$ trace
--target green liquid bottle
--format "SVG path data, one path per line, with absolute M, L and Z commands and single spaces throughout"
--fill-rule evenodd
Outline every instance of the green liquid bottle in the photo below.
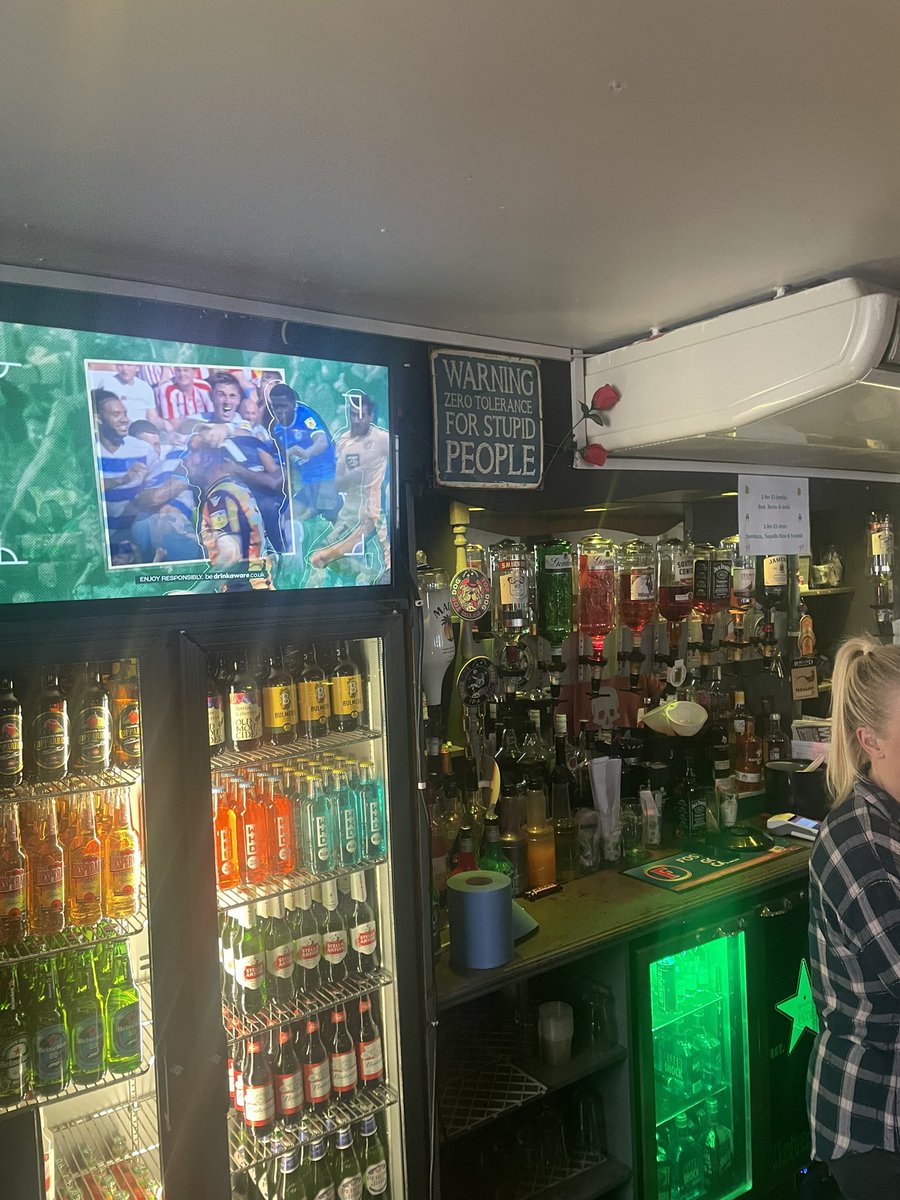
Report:
M 81 951 L 74 955 L 73 974 L 73 988 L 66 1012 L 68 1028 L 69 1058 L 71 1079 L 75 1084 L 90 1085 L 99 1082 L 105 1072 L 105 1035 L 102 1008 L 92 959 L 89 951 Z
M 64 1089 L 69 1081 L 69 1065 L 66 1015 L 59 996 L 55 962 L 51 958 L 38 961 L 34 968 L 32 987 L 32 1003 L 29 1014 L 28 1025 L 34 1091 L 41 1096 L 53 1095 Z
M 23 1099 L 30 1082 L 30 1072 L 28 1038 L 19 1003 L 16 969 L 11 965 L 0 972 L 0 1106 L 17 1103 Z
M 362 1120 L 358 1128 L 363 1140 L 360 1160 L 363 1178 L 363 1200 L 378 1198 L 380 1200 L 390 1200 L 390 1193 L 386 1155 L 378 1133 L 377 1122 L 373 1115 Z
M 112 953 L 111 970 L 112 980 L 105 1001 L 105 1023 L 108 1067 L 113 1073 L 122 1074 L 138 1070 L 141 1064 L 141 1005 L 140 996 L 133 980 L 127 944 L 124 940 L 115 943 Z
M 536 548 L 537 566 L 538 632 L 550 643 L 552 655 L 559 658 L 563 643 L 573 631 L 574 596 L 573 548 L 571 543 L 563 538 L 539 543 Z
M 363 1194 L 363 1184 L 361 1167 L 354 1145 L 353 1131 L 348 1125 L 337 1129 L 334 1146 L 335 1161 L 334 1178 L 335 1191 L 338 1200 L 360 1200 Z
M 327 1148 L 325 1139 L 311 1142 L 305 1180 L 308 1200 L 336 1200 L 335 1184 L 327 1156 Z

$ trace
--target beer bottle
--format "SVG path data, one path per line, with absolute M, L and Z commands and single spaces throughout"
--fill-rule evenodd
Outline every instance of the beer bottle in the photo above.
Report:
M 243 870 L 242 882 L 249 884 L 258 884 L 265 881 L 269 874 L 266 810 L 256 797 L 254 785 L 243 779 L 238 785 L 240 804 L 238 815 L 238 826 L 243 852 L 241 859 Z
M 31 749 L 36 780 L 43 782 L 60 780 L 65 776 L 69 757 L 69 720 L 67 699 L 60 687 L 56 668 L 48 668 L 43 671 L 42 685 L 37 704 L 37 710 L 30 727 Z
M 306 1170 L 306 1188 L 309 1200 L 336 1200 L 335 1184 L 333 1175 L 328 1161 L 326 1140 L 323 1138 L 310 1143 L 309 1158 Z
M 234 669 L 227 688 L 228 709 L 229 743 L 234 750 L 254 750 L 260 745 L 262 738 L 262 717 L 258 685 L 248 666 L 246 653 L 242 653 L 234 661 Z
M 358 1128 L 363 1141 L 360 1159 L 363 1177 L 363 1200 L 378 1198 L 382 1200 L 390 1200 L 388 1181 L 388 1171 L 385 1151 L 378 1134 L 377 1121 L 374 1116 L 368 1116 L 361 1121 Z
M 269 655 L 267 662 L 267 668 L 262 680 L 263 726 L 263 736 L 266 741 L 278 744 L 289 744 L 296 736 L 297 718 L 295 685 L 290 673 L 284 666 L 280 655 Z
M 14 787 L 23 781 L 23 740 L 22 707 L 14 692 L 12 678 L 7 674 L 1 674 L 0 679 L 0 788 Z
M 296 859 L 293 825 L 293 815 L 291 803 L 281 788 L 279 777 L 274 774 L 264 774 L 259 777 L 259 785 L 262 795 L 267 821 L 268 853 L 270 870 L 273 874 L 288 875 L 295 869 Z
M 328 1054 L 322 1041 L 318 1018 L 311 1016 L 305 1021 L 305 1040 L 301 1056 L 303 1074 L 305 1102 L 312 1108 L 313 1112 L 322 1110 L 331 1097 L 331 1079 Z
M 114 757 L 117 765 L 125 769 L 140 770 L 142 756 L 139 684 L 135 660 L 126 660 L 119 663 L 112 678 L 111 702 L 114 726 Z
M 118 789 L 113 800 L 111 826 L 101 842 L 103 873 L 102 899 L 104 916 L 111 919 L 120 919 L 137 914 L 140 898 L 140 851 L 137 835 L 132 826 L 128 789 Z
M 226 740 L 226 726 L 224 702 L 219 684 L 213 672 L 213 665 L 208 655 L 207 666 L 207 705 L 209 753 L 212 758 L 225 748 Z
M 347 954 L 349 937 L 346 924 L 338 909 L 337 885 L 332 879 L 321 884 L 321 899 L 324 910 L 324 916 L 320 929 L 322 948 L 321 976 L 323 984 L 341 983 L 347 978 L 348 972 Z
M 90 927 L 97 925 L 101 915 L 101 849 L 99 840 L 96 836 L 93 805 L 90 797 L 82 796 L 77 803 L 77 820 L 76 829 L 68 844 L 66 855 L 66 871 L 68 883 L 66 901 L 67 920 L 69 924 Z
M 309 1195 L 301 1168 L 301 1148 L 298 1144 L 290 1151 L 279 1158 L 278 1163 L 279 1176 L 277 1191 L 274 1198 L 270 1196 L 270 1200 L 309 1200 Z
M 51 958 L 39 959 L 34 967 L 32 1002 L 27 1021 L 32 1072 L 32 1087 L 38 1096 L 55 1095 L 66 1087 L 69 1081 L 69 1066 L 66 1016 L 60 1001 L 55 961 Z
M 234 1105 L 236 1112 L 240 1114 L 241 1120 L 241 1131 L 244 1131 L 242 1122 L 244 1109 L 245 1074 L 246 1058 L 246 1046 L 245 1042 L 239 1042 L 234 1049 L 233 1065 L 234 1073 Z
M 17 811 L 16 805 L 0 808 L 0 891 L 0 945 L 10 945 L 23 941 L 27 932 L 27 861 L 20 844 Z
M 106 997 L 105 1008 L 105 1019 L 107 1058 L 108 1069 L 118 1075 L 138 1070 L 141 1064 L 141 1004 L 140 995 L 133 980 L 128 945 L 124 939 L 114 943 L 111 958 L 112 981 Z
M 321 936 L 312 907 L 312 896 L 309 888 L 301 888 L 294 894 L 296 902 L 294 936 L 295 978 L 298 992 L 310 994 L 319 987 L 321 979 Z
M 63 850 L 58 840 L 55 808 L 52 800 L 44 799 L 34 802 L 38 810 L 36 837 L 26 845 L 27 868 L 29 881 L 29 931 L 34 937 L 45 937 L 60 932 L 66 927 L 65 902 L 66 887 Z
M 350 656 L 349 642 L 342 640 L 339 644 L 338 657 L 330 675 L 332 714 L 330 724 L 334 732 L 349 732 L 357 730 L 361 725 L 363 706 L 363 687 L 361 674 L 359 668 Z
M 280 1120 L 286 1125 L 298 1125 L 301 1119 L 304 1093 L 303 1084 L 303 1073 L 294 1048 L 292 1034 L 289 1028 L 282 1028 L 278 1033 L 278 1046 L 273 1068 L 276 1105 L 276 1111 Z
M 94 962 L 98 988 L 102 1002 L 104 1005 L 113 981 L 113 955 L 114 943 L 103 942 L 94 951 Z
M 274 897 L 257 903 L 257 911 L 263 910 L 262 932 L 266 958 L 266 976 L 268 1001 L 276 1003 L 290 1003 L 294 994 L 293 970 L 294 966 L 293 941 L 284 913 L 284 906 L 281 897 Z
M 82 1085 L 98 1083 L 105 1071 L 105 1036 L 102 1013 L 93 962 L 89 951 L 72 952 L 73 988 L 66 1007 L 68 1034 L 70 1075 L 72 1082 Z
M 348 1125 L 337 1129 L 335 1137 L 336 1165 L 334 1177 L 336 1196 L 341 1200 L 352 1197 L 357 1198 L 362 1197 L 363 1191 L 361 1168 L 355 1149 L 352 1128 Z
M 87 774 L 96 774 L 109 769 L 111 758 L 111 712 L 109 692 L 102 682 L 99 669 L 93 666 L 87 671 L 74 714 L 74 732 L 73 743 L 79 770 Z
M 228 889 L 238 886 L 241 881 L 240 866 L 238 850 L 238 815 L 228 802 L 227 794 L 224 787 L 216 786 L 211 789 L 215 814 L 214 821 L 217 885 L 221 889 Z
M 325 736 L 329 731 L 330 708 L 325 673 L 317 664 L 314 646 L 310 645 L 304 650 L 303 665 L 297 684 L 298 708 L 298 727 L 300 735 L 306 738 L 313 739 Z
M 14 1104 L 23 1100 L 30 1085 L 30 1069 L 28 1039 L 19 998 L 17 977 L 15 965 L 0 967 L 0 1106 Z
M 272 1074 L 263 1047 L 262 1037 L 258 1035 L 247 1039 L 247 1058 L 244 1074 L 244 1123 L 258 1137 L 265 1137 L 273 1131 L 275 1123 L 275 1098 Z
M 259 1012 L 265 1007 L 267 997 L 265 952 L 259 924 L 254 921 L 252 906 L 247 905 L 234 910 L 241 929 L 234 942 L 236 1005 L 243 1014 L 251 1015 Z
M 358 1003 L 358 1022 L 356 1038 L 357 1067 L 360 1088 L 365 1090 L 375 1088 L 384 1081 L 384 1067 L 382 1041 L 379 1028 L 374 1018 L 370 996 L 362 996 Z
M 329 1061 L 333 1091 L 336 1101 L 346 1100 L 352 1097 L 356 1091 L 358 1081 L 357 1070 L 357 1061 L 354 1043 L 348 1028 L 346 1009 L 342 1004 L 333 1010 L 330 1017 L 331 1029 L 331 1043 L 329 1053 Z
M 375 915 L 367 900 L 366 877 L 362 871 L 350 876 L 350 894 L 354 902 L 349 924 L 350 945 L 349 950 L 349 965 L 350 973 L 356 975 L 372 974 L 378 970 L 380 963 Z

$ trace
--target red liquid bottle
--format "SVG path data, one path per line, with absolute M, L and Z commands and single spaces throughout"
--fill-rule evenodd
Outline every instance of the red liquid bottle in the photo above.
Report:
M 579 606 L 578 619 L 580 634 L 591 637 L 593 650 L 592 679 L 592 692 L 598 688 L 602 672 L 602 657 L 604 640 L 616 623 L 616 547 L 611 540 L 592 534 L 578 543 Z
M 635 634 L 640 634 L 656 615 L 657 599 L 654 553 L 650 544 L 636 538 L 620 548 L 618 558 L 618 594 L 620 622 Z

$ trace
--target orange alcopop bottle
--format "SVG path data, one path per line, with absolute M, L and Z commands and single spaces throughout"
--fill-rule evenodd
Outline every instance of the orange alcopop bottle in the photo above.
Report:
M 282 791 L 278 777 L 272 774 L 261 776 L 258 782 L 266 810 L 270 869 L 272 874 L 283 875 L 289 874 L 295 869 L 296 857 L 293 832 L 293 817 L 290 803 Z
M 119 919 L 134 915 L 138 909 L 140 894 L 140 851 L 137 834 L 132 827 L 128 793 L 124 788 L 117 792 L 112 812 L 112 825 L 102 841 L 103 886 L 102 893 L 103 915 L 108 918 Z
M 30 933 L 38 938 L 61 932 L 65 927 L 65 874 L 63 849 L 58 840 L 55 807 L 52 800 L 34 801 L 36 810 L 35 835 L 26 847 L 26 856 L 28 860 L 29 886 Z
M 238 849 L 238 815 L 229 803 L 225 788 L 217 786 L 212 789 L 215 814 L 214 819 L 217 881 L 219 889 L 229 889 L 239 885 L 241 881 L 240 864 Z
M 239 815 L 239 832 L 243 846 L 243 865 L 242 882 L 248 884 L 257 884 L 265 881 L 269 874 L 266 813 L 264 805 L 256 798 L 253 784 L 242 780 L 239 784 L 240 806 Z
M 66 905 L 69 924 L 88 927 L 96 925 L 101 917 L 101 844 L 96 834 L 93 804 L 90 797 L 82 797 L 77 803 L 77 823 L 67 849 L 67 868 L 68 890 Z

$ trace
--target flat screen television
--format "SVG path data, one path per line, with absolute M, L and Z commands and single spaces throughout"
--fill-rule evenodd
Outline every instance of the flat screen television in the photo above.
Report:
M 387 367 L 21 324 L 0 323 L 0 598 L 1 604 L 378 585 L 391 582 L 391 477 Z

